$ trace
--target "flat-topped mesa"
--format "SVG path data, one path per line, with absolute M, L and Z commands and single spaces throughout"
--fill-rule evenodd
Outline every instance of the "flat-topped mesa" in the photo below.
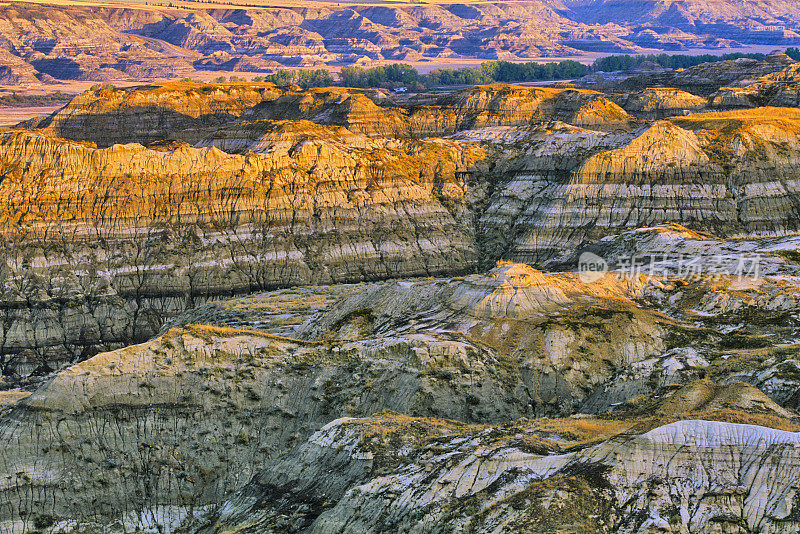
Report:
M 311 209 L 311 198 L 319 209 L 323 203 L 336 212 L 318 231 L 328 226 L 343 229 L 351 217 L 359 217 L 355 211 L 346 214 L 349 205 L 354 211 L 376 202 L 388 207 L 396 202 L 438 202 L 436 195 L 456 194 L 456 171 L 478 164 L 484 156 L 480 147 L 456 142 L 364 142 L 361 150 L 348 143 L 353 134 L 337 137 L 337 129 L 294 123 L 267 126 L 278 128 L 277 135 L 263 139 L 262 154 L 232 155 L 213 147 L 202 148 L 183 146 L 173 151 L 154 151 L 135 144 L 119 145 L 104 149 L 27 132 L 11 131 L 0 136 L 0 167 L 6 176 L 0 191 L 10 204 L 3 214 L 6 229 L 23 224 L 33 227 L 64 222 L 123 233 L 122 224 L 148 229 L 162 224 L 231 226 L 231 231 L 246 224 L 258 224 L 256 214 L 268 214 L 273 233 L 282 224 Z M 399 216 L 405 217 L 423 206 L 408 206 Z M 359 198 L 347 197 L 347 190 L 359 189 Z M 294 139 L 279 134 L 284 131 L 294 131 Z M 88 231 L 76 231 L 76 236 L 85 235 Z M 378 217 L 372 223 L 384 225 Z M 433 211 L 445 209 L 438 205 Z
M 521 126 L 556 120 L 560 120 L 603 130 L 628 129 L 633 121 L 619 106 L 603 98 L 601 94 L 584 90 L 536 88 L 499 84 L 464 89 L 439 98 L 433 104 L 402 107 L 395 105 L 382 93 L 375 91 L 334 88 L 322 88 L 299 92 L 288 92 L 280 98 L 257 106 L 248 115 L 261 118 L 280 119 L 305 119 L 319 123 L 345 126 L 352 131 L 373 137 L 419 137 L 450 134 L 458 131 L 489 126 Z
M 110 146 L 116 143 L 138 142 L 144 144 L 174 137 L 191 140 L 194 131 L 224 124 L 239 116 L 262 101 L 277 98 L 284 92 L 271 83 L 256 84 L 250 83 L 210 84 L 180 82 L 121 89 L 106 85 L 99 85 L 77 96 L 62 109 L 37 123 L 29 121 L 27 125 L 49 131 L 60 137 L 93 142 L 102 147 Z
M 339 143 L 359 149 L 381 150 L 387 147 L 387 143 L 380 140 L 374 140 L 341 126 L 332 126 L 320 125 L 307 120 L 280 120 L 261 119 L 250 121 L 240 121 L 230 126 L 218 128 L 210 135 L 195 144 L 196 148 L 215 147 L 230 154 L 265 153 L 288 149 L 299 148 L 302 143 L 309 143 L 322 146 L 333 143 Z M 394 147 L 401 146 L 395 142 Z

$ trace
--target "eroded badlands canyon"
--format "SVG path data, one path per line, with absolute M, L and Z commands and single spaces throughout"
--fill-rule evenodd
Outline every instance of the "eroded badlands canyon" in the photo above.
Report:
M 0 131 L 1 214 L 0 382 L 0 533 L 245 532 L 678 532 L 789 533 L 800 529 L 800 67 L 785 55 L 771 55 L 762 62 L 738 59 L 674 73 L 674 87 L 641 87 L 643 74 L 614 88 L 481 86 L 441 93 L 395 94 L 383 90 L 278 86 L 268 83 L 163 83 L 122 89 L 96 85 L 50 116 Z
M 279 1 L 267 3 L 261 0 L 212 2 L 151 0 L 144 2 L 55 2 L 48 4 L 15 2 L 0 6 L 0 82 L 10 84 L 54 83 L 58 80 L 139 80 L 189 76 L 199 71 L 271 72 L 277 67 L 367 65 L 386 60 L 449 66 L 453 61 L 514 60 L 548 57 L 576 57 L 600 53 L 638 53 L 658 51 L 715 50 L 759 46 L 785 47 L 800 44 L 800 5 L 791 0 L 528 0 L 524 2 L 478 2 L 463 3 L 413 2 L 359 3 Z

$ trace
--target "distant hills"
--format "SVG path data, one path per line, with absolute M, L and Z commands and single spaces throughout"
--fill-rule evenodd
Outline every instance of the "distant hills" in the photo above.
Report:
M 375 6 L 318 3 L 296 8 L 166 9 L 145 6 L 110 8 L 13 3 L 0 9 L 0 84 L 32 84 L 60 79 L 105 81 L 189 76 L 198 71 L 269 72 L 282 67 L 313 67 L 373 64 L 377 61 L 450 64 L 463 60 L 499 59 L 512 61 L 546 57 L 580 57 L 588 54 L 635 53 L 697 49 L 724 51 L 755 45 L 782 47 L 800 44 L 800 3 L 792 1 L 714 0 L 535 0 L 523 3 L 419 4 Z

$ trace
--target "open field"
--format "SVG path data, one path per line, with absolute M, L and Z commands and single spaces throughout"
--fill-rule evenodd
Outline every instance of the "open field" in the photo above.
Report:
M 10 126 L 18 123 L 22 121 L 37 117 L 44 117 L 54 112 L 64 105 L 51 105 L 49 106 L 35 106 L 13 107 L 0 107 L 0 126 Z

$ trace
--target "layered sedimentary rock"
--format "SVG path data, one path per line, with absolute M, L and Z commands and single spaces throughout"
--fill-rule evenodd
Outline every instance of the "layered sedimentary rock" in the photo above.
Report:
M 631 433 L 577 451 L 558 454 L 546 436 L 531 435 L 531 429 L 502 427 L 477 428 L 387 417 L 364 420 L 341 419 L 325 427 L 285 459 L 276 463 L 222 508 L 221 517 L 211 526 L 199 526 L 195 532 L 254 532 L 284 528 L 294 532 L 378 532 L 386 529 L 440 532 L 467 530 L 474 532 L 531 532 L 561 530 L 588 532 L 650 532 L 658 530 L 789 532 L 797 528 L 794 474 L 800 462 L 797 453 L 798 433 L 744 424 L 684 419 L 640 434 Z M 399 446 L 399 457 L 385 457 L 381 452 L 392 448 L 389 439 Z M 565 422 L 562 430 L 582 425 L 580 420 Z M 583 421 L 587 427 L 597 423 Z
M 156 332 L 165 318 L 206 299 L 254 289 L 472 271 L 487 268 L 503 257 L 547 266 L 574 265 L 583 246 L 629 229 L 676 222 L 723 238 L 746 233 L 777 234 L 798 229 L 797 110 L 774 108 L 673 117 L 647 125 L 647 114 L 674 114 L 681 104 L 692 108 L 703 103 L 678 92 L 661 90 L 612 98 L 631 109 L 630 114 L 597 91 L 493 85 L 472 88 L 430 99 L 426 105 L 399 104 L 382 91 L 324 88 L 307 91 L 268 84 L 209 85 L 188 83 L 126 89 L 94 88 L 30 130 L 5 131 L 0 142 L 1 193 L 9 209 L 3 213 L 8 278 L 4 295 L 3 353 L 14 358 L 3 366 L 21 376 L 54 367 L 47 362 L 82 358 L 128 341 L 141 341 Z
M 0 459 L 2 471 L 16 474 L 3 483 L 4 504 L 0 510 L 0 525 L 16 533 L 15 522 L 30 523 L 27 513 L 88 525 L 118 522 L 126 528 L 144 528 L 150 520 L 165 526 L 220 500 L 245 484 L 269 460 L 331 420 L 346 415 L 364 416 L 387 409 L 428 417 L 452 417 L 471 422 L 498 422 L 543 414 L 570 413 L 579 400 L 619 369 L 658 353 L 663 348 L 663 319 L 656 313 L 640 312 L 630 299 L 631 283 L 611 279 L 589 288 L 572 276 L 548 276 L 522 265 L 502 265 L 487 276 L 406 284 L 402 282 L 342 288 L 343 300 L 331 305 L 327 290 L 321 292 L 323 316 L 311 318 L 285 336 L 266 333 L 264 319 L 259 319 L 259 330 L 200 325 L 172 328 L 153 341 L 98 355 L 61 372 L 38 391 L 14 405 L 0 423 L 8 446 Z M 282 292 L 260 298 L 255 309 L 282 308 L 283 314 L 302 316 L 313 291 L 302 294 Z M 579 316 L 586 327 L 576 333 L 569 322 Z M 586 345 L 594 356 L 585 358 Z M 552 317 L 558 309 L 564 318 Z
M 100 147 L 133 142 L 144 144 L 167 139 L 178 139 L 194 144 L 205 137 L 225 137 L 224 127 L 235 127 L 244 120 L 307 120 L 318 124 L 345 127 L 353 133 L 380 138 L 441 136 L 464 130 L 494 126 L 519 126 L 556 120 L 605 131 L 629 129 L 635 122 L 623 109 L 596 92 L 580 89 L 533 88 L 498 84 L 476 87 L 452 93 L 436 99 L 429 105 L 399 105 L 383 90 L 329 87 L 303 90 L 296 86 L 277 87 L 273 84 L 206 84 L 164 84 L 128 89 L 99 86 L 77 97 L 62 109 L 45 119 L 26 123 L 26 127 L 43 129 L 60 137 L 96 143 Z
M 618 94 L 613 96 L 613 100 L 630 114 L 648 119 L 661 119 L 675 115 L 682 115 L 705 110 L 709 102 L 704 98 L 678 89 L 662 88 L 649 88 L 644 90 L 635 92 Z
M 792 532 L 798 530 L 796 484 L 800 397 L 800 201 L 797 109 L 774 107 L 697 114 L 720 103 L 671 88 L 607 94 L 583 89 L 489 85 L 446 94 L 392 95 L 387 91 L 246 84 L 181 83 L 118 89 L 97 86 L 49 118 L 0 132 L 0 356 L 0 436 L 0 531 L 14 533 L 220 532 L 543 531 L 616 532 Z M 303 25 L 306 46 L 328 47 L 336 35 L 314 40 L 328 14 L 372 51 L 391 44 L 378 25 L 401 27 L 432 13 L 431 24 L 486 16 L 492 5 L 400 9 L 370 6 L 328 13 L 269 10 L 270 18 L 229 10 L 148 21 L 148 33 L 205 52 L 249 39 L 239 26 Z M 786 58 L 776 56 L 745 71 L 763 75 L 752 91 L 792 105 L 793 67 L 771 75 Z M 745 65 L 742 61 L 709 70 L 708 87 Z M 133 32 L 141 21 L 117 9 L 117 22 Z M 234 50 L 213 55 L 221 64 L 235 59 Z M 536 266 L 496 260 L 524 258 Z
M 501 160 L 495 168 L 504 170 L 509 180 L 496 189 L 482 220 L 487 244 L 507 257 L 534 262 L 561 262 L 584 243 L 624 229 L 678 221 L 691 228 L 730 236 L 740 233 L 778 233 L 796 230 L 798 221 L 796 159 L 793 149 L 798 117 L 794 109 L 766 108 L 757 110 L 716 114 L 700 114 L 660 121 L 632 135 L 624 134 L 613 136 L 563 127 L 555 131 L 534 131 L 527 151 Z
M 266 99 L 276 99 L 281 93 L 273 84 L 243 84 L 209 85 L 188 83 L 184 84 L 171 84 L 133 89 L 117 89 L 111 86 L 98 86 L 74 98 L 62 109 L 53 115 L 30 126 L 47 129 L 62 138 L 91 141 L 104 148 L 118 143 L 138 142 L 142 144 L 167 139 L 174 135 L 191 137 L 193 131 L 222 125 L 240 116 L 245 112 Z
M 640 91 L 653 87 L 677 88 L 697 95 L 708 96 L 723 87 L 748 85 L 758 78 L 778 73 L 791 66 L 795 62 L 783 53 L 774 53 L 767 56 L 763 61 L 745 58 L 700 64 L 686 69 L 664 69 L 660 67 L 652 68 L 646 65 L 634 70 L 606 73 L 602 72 L 589 74 L 575 82 L 579 85 L 597 90 L 611 92 Z
M 258 288 L 418 275 L 468 269 L 478 263 L 465 209 L 467 186 L 457 173 L 481 172 L 482 148 L 449 141 L 362 141 L 360 150 L 326 131 L 325 140 L 316 140 L 300 126 L 295 143 L 276 138 L 259 155 L 230 155 L 213 147 L 154 150 L 131 144 L 101 149 L 34 133 L 6 132 L 2 140 L 3 194 L 9 208 L 2 214 L 6 235 L 3 250 L 8 277 L 4 279 L 2 343 L 5 355 L 18 355 L 28 348 L 37 352 L 25 357 L 34 370 L 62 350 L 61 359 L 70 359 L 116 342 L 142 340 L 157 331 L 163 318 L 211 296 Z
M 240 528 L 254 532 L 286 527 L 291 531 L 372 531 L 363 522 L 377 514 L 392 520 L 387 528 L 426 527 L 436 522 L 451 530 L 467 520 L 478 530 L 496 528 L 499 521 L 523 531 L 563 522 L 611 531 L 640 529 L 639 510 L 657 510 L 657 521 L 703 529 L 719 519 L 757 526 L 792 520 L 782 468 L 764 473 L 778 484 L 762 488 L 750 474 L 715 459 L 734 457 L 749 465 L 775 466 L 769 453 L 740 438 L 739 427 L 699 422 L 687 428 L 686 443 L 706 453 L 683 456 L 658 471 L 661 455 L 674 455 L 683 445 L 669 429 L 650 457 L 630 443 L 650 443 L 645 431 L 676 420 L 701 419 L 795 430 L 797 346 L 791 344 L 798 322 L 790 317 L 800 300 L 797 281 L 784 276 L 740 280 L 737 276 L 652 277 L 611 273 L 585 281 L 579 273 L 546 274 L 525 265 L 502 263 L 485 275 L 283 290 L 197 306 L 150 342 L 98 355 L 60 372 L 29 396 L 17 391 L 6 400 L 0 423 L 6 444 L 0 465 L 11 476 L 3 481 L 0 526 L 14 533 L 41 524 L 67 529 L 210 531 Z M 551 476 L 568 508 L 572 498 L 600 507 L 587 524 L 585 514 L 515 512 L 506 498 L 537 482 L 549 487 Z M 701 478 L 692 488 L 701 506 L 688 504 L 688 515 L 666 513 L 680 503 L 679 474 L 709 467 L 732 487 L 746 486 L 767 504 L 749 509 L 749 493 L 705 507 L 719 487 Z M 335 423 L 311 435 L 337 417 L 363 417 L 387 409 L 426 420 L 391 415 Z M 578 412 L 604 414 L 603 418 L 523 419 L 544 416 L 567 416 Z M 546 473 L 534 466 L 561 458 L 565 461 Z M 518 479 L 504 474 L 514 466 L 532 475 Z M 442 507 L 448 502 L 470 512 L 447 513 Z M 484 467 L 494 474 L 472 489 Z M 561 476 L 587 477 L 561 487 Z M 567 468 L 590 462 L 598 471 Z M 317 474 L 330 471 L 323 488 Z M 794 469 L 790 455 L 775 452 Z M 512 461 L 500 450 L 522 454 Z
M 797 107 L 800 100 L 798 83 L 800 79 L 798 72 L 800 68 L 797 63 L 773 73 L 765 75 L 736 87 L 722 87 L 710 97 L 711 106 L 722 109 L 739 108 L 746 108 L 762 106 L 776 106 Z
M 580 56 L 589 53 L 632 53 L 655 49 L 669 50 L 738 47 L 741 43 L 785 46 L 800 40 L 796 6 L 786 1 L 764 13 L 764 8 L 746 9 L 729 1 L 717 2 L 711 11 L 720 13 L 712 24 L 708 10 L 698 9 L 694 2 L 674 2 L 666 17 L 657 7 L 638 9 L 618 2 L 586 7 L 534 0 L 525 4 L 488 3 L 473 7 L 456 4 L 377 6 L 357 5 L 279 6 L 203 9 L 189 3 L 182 6 L 93 7 L 17 4 L 0 9 L 0 30 L 10 69 L 0 74 L 7 83 L 35 83 L 41 79 L 103 80 L 178 78 L 193 74 L 196 70 L 262 72 L 279 67 L 361 64 L 372 61 L 418 61 L 468 57 L 474 60 Z M 652 17 L 628 17 L 656 11 Z

